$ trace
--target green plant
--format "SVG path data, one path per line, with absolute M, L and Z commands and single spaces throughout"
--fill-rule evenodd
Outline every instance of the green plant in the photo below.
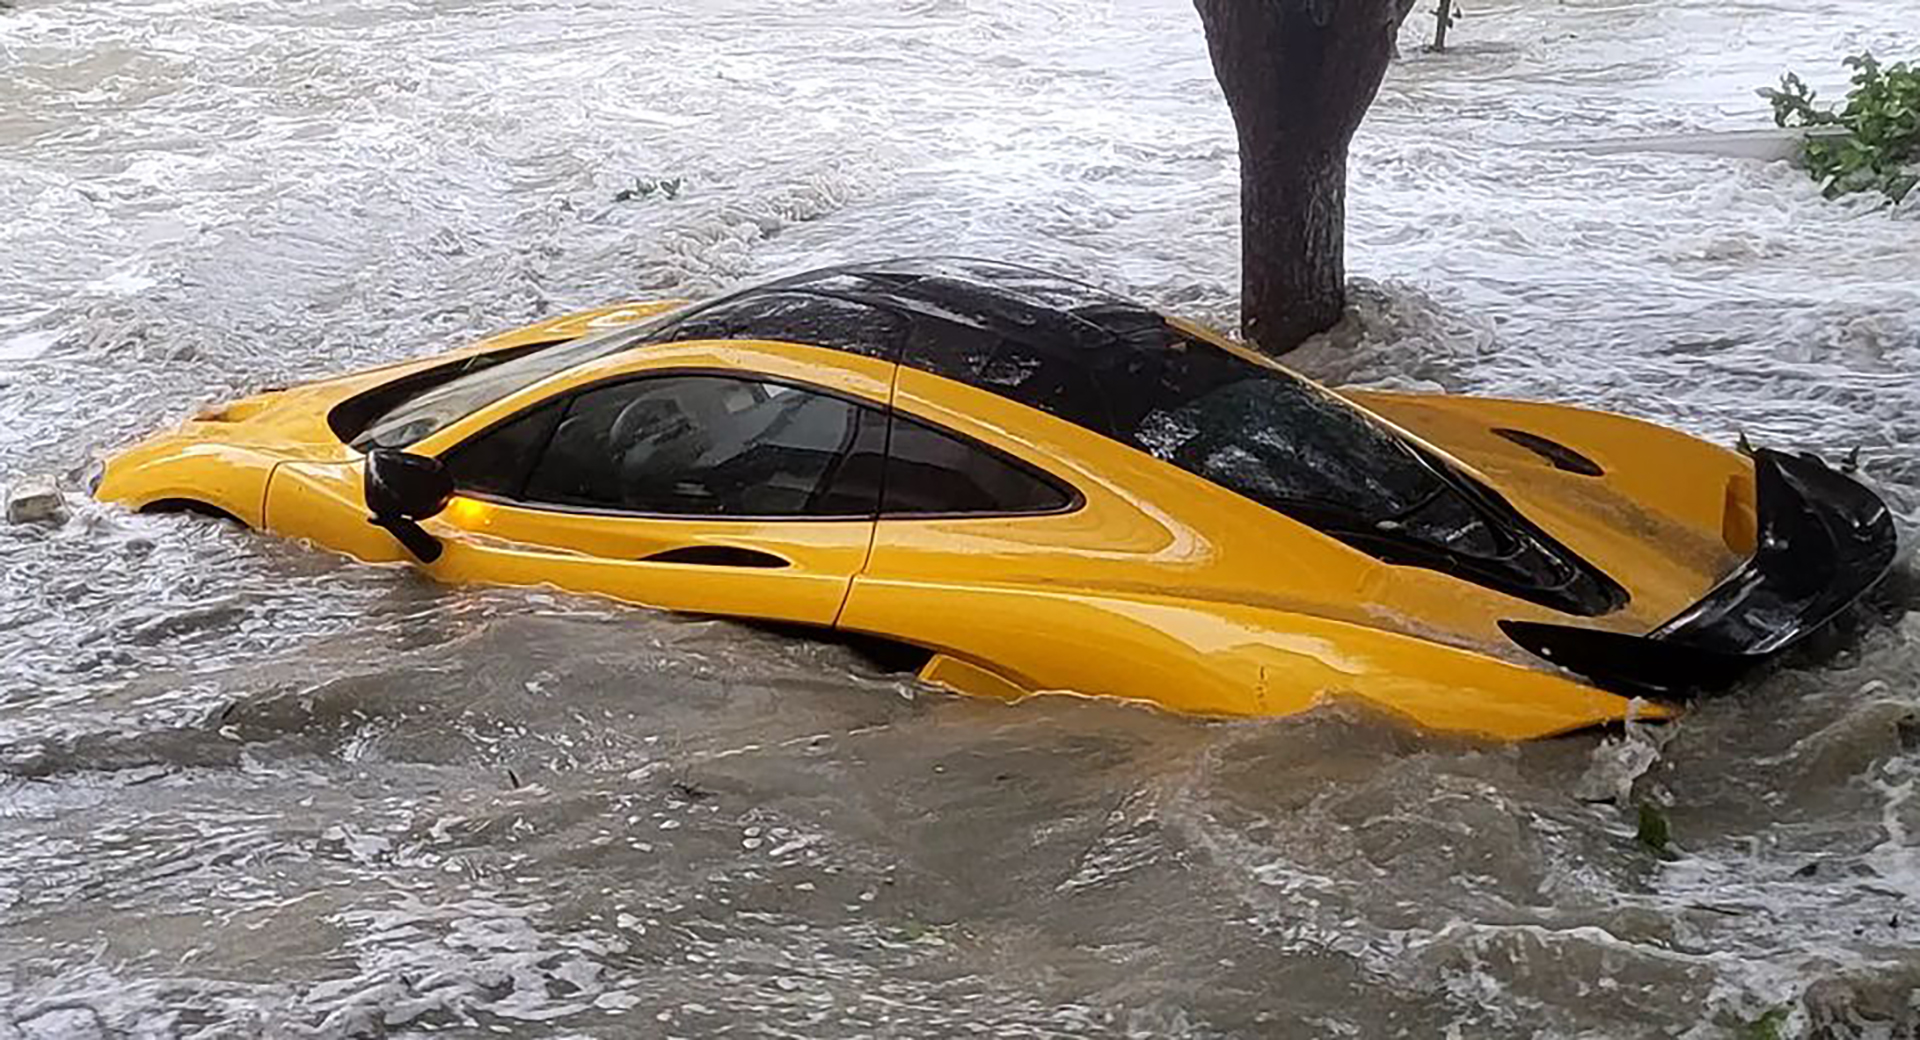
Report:
M 1744 1040 L 1784 1040 L 1790 1009 L 1785 1006 L 1778 1006 L 1768 1010 L 1757 1019 L 1744 1025 L 1741 1035 Z
M 1844 59 L 1853 74 L 1846 104 L 1838 110 L 1816 105 L 1816 93 L 1794 73 L 1784 75 L 1779 89 L 1763 89 L 1758 92 L 1771 103 L 1776 124 L 1782 127 L 1832 128 L 1833 134 L 1809 133 L 1803 147 L 1803 160 L 1810 173 L 1824 184 L 1823 191 L 1830 198 L 1854 192 L 1877 190 L 1898 203 L 1920 182 L 1920 68 L 1901 62 L 1883 66 L 1867 52 Z

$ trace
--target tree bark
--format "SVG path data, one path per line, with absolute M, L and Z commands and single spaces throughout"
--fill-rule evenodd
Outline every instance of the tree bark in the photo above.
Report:
M 1436 53 L 1444 52 L 1446 48 L 1448 31 L 1453 23 L 1453 0 L 1439 0 L 1436 12 L 1436 22 L 1433 40 L 1430 50 Z
M 1378 90 L 1392 52 L 1399 11 L 1397 0 L 1195 0 L 1208 40 L 1214 68 L 1235 120 L 1239 142 L 1242 190 L 1242 333 L 1266 353 L 1282 353 L 1340 321 L 1345 301 L 1344 237 L 1347 154 L 1351 138 Z

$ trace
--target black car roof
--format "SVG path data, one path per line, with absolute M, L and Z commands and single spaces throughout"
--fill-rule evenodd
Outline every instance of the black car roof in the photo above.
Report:
M 1153 378 L 1179 362 L 1193 345 L 1157 312 L 1090 285 L 1021 265 L 964 257 L 914 257 L 846 265 L 792 275 L 742 291 L 682 313 L 648 339 L 757 338 L 801 342 L 885 358 L 1005 396 L 1110 436 L 1121 436 L 1158 397 Z M 1130 406 L 1120 406 L 1119 398 L 1135 398 Z
M 1498 496 L 1351 404 L 1278 367 L 1268 366 L 1173 327 L 1163 315 L 1090 285 L 1019 265 L 961 257 L 921 257 L 848 265 L 792 275 L 675 314 L 640 330 L 631 345 L 696 340 L 753 339 L 816 345 L 891 360 L 1015 401 L 1151 455 L 1390 563 L 1430 567 L 1563 611 L 1592 617 L 1625 603 L 1626 590 L 1540 530 Z
M 1163 315 L 1094 287 L 1023 266 L 959 257 L 930 257 L 853 265 L 796 275 L 741 294 L 743 318 L 757 310 L 790 332 L 770 337 L 875 353 L 1038 409 L 1162 459 L 1389 562 L 1433 567 L 1572 614 L 1592 616 L 1615 609 L 1629 598 L 1623 587 L 1544 533 L 1490 490 L 1479 487 L 1344 401 L 1281 369 L 1264 366 L 1173 328 Z M 780 303 L 756 309 L 754 299 Z
M 780 279 L 748 292 L 797 291 L 825 294 L 906 311 L 931 311 L 966 320 L 985 329 L 1004 333 L 1030 327 L 1050 314 L 1074 319 L 1099 327 L 1103 315 L 1125 314 L 1159 320 L 1152 311 L 1091 285 L 1033 268 L 997 261 L 963 257 L 913 257 L 825 268 Z

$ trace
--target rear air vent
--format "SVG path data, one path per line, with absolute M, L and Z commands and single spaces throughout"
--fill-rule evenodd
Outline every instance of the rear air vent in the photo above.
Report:
M 1587 456 L 1546 437 L 1520 430 L 1508 428 L 1495 428 L 1491 432 L 1540 456 L 1557 469 L 1595 478 L 1604 475 L 1604 469 Z

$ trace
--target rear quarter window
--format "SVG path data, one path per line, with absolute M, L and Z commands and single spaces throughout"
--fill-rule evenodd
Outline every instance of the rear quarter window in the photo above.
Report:
M 904 416 L 895 415 L 891 432 L 881 506 L 882 517 L 1013 515 L 1057 512 L 1071 507 L 1078 497 L 1052 480 L 1007 457 Z

